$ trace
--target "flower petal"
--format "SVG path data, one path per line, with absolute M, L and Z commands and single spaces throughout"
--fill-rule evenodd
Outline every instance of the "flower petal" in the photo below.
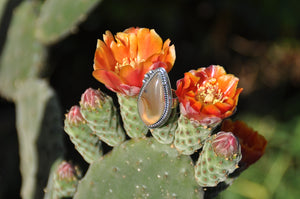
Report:
M 114 70 L 115 64 L 116 66 L 116 61 L 113 55 L 110 50 L 105 44 L 105 43 L 100 40 L 98 40 L 97 44 L 97 48 L 95 52 L 94 63 L 94 70 L 101 69 Z
M 106 87 L 115 92 L 122 92 L 119 87 L 119 86 L 122 82 L 119 76 L 115 73 L 111 71 L 103 70 L 97 70 L 93 71 L 93 76 L 99 81 L 104 84 L 105 84 Z
M 162 40 L 158 34 L 152 29 L 151 30 L 144 28 L 140 28 L 142 29 L 139 29 L 137 34 L 138 50 L 138 60 L 145 60 L 147 59 L 154 54 L 159 53 L 162 49 Z

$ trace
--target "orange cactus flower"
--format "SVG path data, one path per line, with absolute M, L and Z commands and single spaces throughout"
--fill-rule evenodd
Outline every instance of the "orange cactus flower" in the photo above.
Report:
M 240 121 L 233 121 L 229 119 L 223 121 L 221 128 L 222 131 L 231 132 L 238 138 L 241 146 L 242 158 L 240 164 L 243 170 L 247 168 L 252 164 L 259 160 L 264 153 L 267 143 L 266 139 L 251 128 L 247 126 L 244 122 Z
M 146 73 L 159 67 L 164 67 L 168 73 L 171 69 L 175 61 L 175 49 L 174 45 L 170 45 L 170 41 L 168 38 L 163 44 L 163 42 L 159 35 L 153 29 L 141 28 L 130 28 L 122 32 L 116 33 L 115 38 L 109 30 L 103 36 L 103 41 L 99 40 L 98 41 L 94 59 L 94 68 L 93 75 L 97 80 L 106 85 L 106 87 L 115 92 L 121 93 L 130 96 L 138 95 L 140 89 L 142 86 L 142 81 Z
M 197 70 L 192 70 L 184 74 L 184 78 L 177 81 L 177 87 L 176 94 L 180 103 L 180 110 L 182 114 L 190 119 L 195 121 L 202 125 L 206 126 L 208 125 L 212 126 L 218 124 L 223 119 L 227 117 L 231 116 L 235 109 L 237 104 L 239 95 L 243 89 L 241 88 L 237 88 L 237 86 L 239 79 L 233 75 L 226 73 L 223 67 L 216 65 L 212 65 L 207 68 L 200 68 Z

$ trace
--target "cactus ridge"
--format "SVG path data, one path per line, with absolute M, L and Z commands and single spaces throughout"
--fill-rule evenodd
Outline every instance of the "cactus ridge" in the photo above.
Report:
M 93 132 L 89 127 L 85 121 L 78 123 L 77 125 L 73 124 L 66 119 L 65 120 L 65 127 L 64 129 L 70 137 L 71 140 L 77 150 L 83 157 L 88 163 L 92 163 L 95 160 L 99 159 L 102 155 L 103 153 L 101 147 L 101 142 L 97 136 L 93 134 Z
M 194 152 L 202 147 L 204 142 L 211 133 L 213 131 L 209 128 L 206 128 L 193 122 L 181 114 L 178 120 L 178 127 L 175 132 L 175 137 L 174 144 L 178 151 L 185 155 L 190 155 L 194 153 Z
M 214 151 L 212 145 L 212 140 L 214 139 L 215 135 L 214 135 L 209 138 L 206 141 L 204 145 L 203 149 L 195 166 L 195 176 L 196 180 L 200 186 L 207 187 L 213 187 L 217 186 L 218 183 L 225 181 L 228 177 L 229 174 L 233 172 L 237 167 L 238 169 L 238 162 L 239 162 L 241 158 L 241 154 L 237 154 L 236 158 L 230 159 L 226 158 L 222 156 L 218 156 Z
M 178 125 L 177 122 L 178 118 L 177 114 L 177 110 L 178 109 L 174 108 L 168 120 L 165 125 L 159 128 L 150 129 L 151 132 L 153 136 L 159 143 L 166 144 L 170 144 L 173 142 L 174 138 L 174 133 Z
M 120 111 L 122 119 L 124 124 L 124 128 L 129 136 L 129 137 L 134 138 L 138 138 L 145 137 L 148 131 L 148 129 L 139 117 L 137 105 L 137 96 L 126 96 L 121 94 L 117 94 L 119 103 L 120 105 Z
M 102 102 L 98 106 L 94 107 L 90 107 L 84 106 L 82 102 L 80 102 L 81 108 L 81 112 L 83 116 L 87 122 L 88 126 L 90 127 L 94 134 L 98 136 L 100 140 L 105 141 L 108 145 L 112 146 L 116 146 L 121 144 L 125 139 L 125 134 L 120 124 L 119 120 L 119 116 L 113 104 L 112 98 L 108 96 L 105 96 Z

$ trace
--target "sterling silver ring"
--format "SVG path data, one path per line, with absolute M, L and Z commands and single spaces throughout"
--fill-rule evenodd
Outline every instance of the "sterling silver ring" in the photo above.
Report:
M 173 96 L 174 92 L 172 91 L 170 81 L 167 73 L 165 69 L 160 67 L 154 70 L 152 70 L 145 74 L 142 87 L 139 94 L 138 99 L 138 103 L 137 101 L 139 115 L 141 119 L 148 128 L 155 128 L 160 127 L 166 123 L 172 111 L 172 108 L 177 106 L 177 98 Z

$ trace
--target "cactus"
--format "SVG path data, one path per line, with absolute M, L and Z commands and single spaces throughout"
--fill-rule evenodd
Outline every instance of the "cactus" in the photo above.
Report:
M 74 166 L 70 163 L 61 160 L 61 159 L 57 159 L 59 160 L 56 160 L 51 169 L 47 185 L 47 187 L 45 190 L 45 199 L 58 199 L 64 197 L 72 197 L 75 193 L 77 189 L 77 185 L 79 180 L 81 177 L 81 173 L 78 168 L 78 167 Z
M 62 120 L 57 99 L 54 92 L 44 80 L 30 80 L 32 79 L 26 81 L 21 85 L 16 94 L 16 122 L 19 141 L 20 161 L 20 168 L 23 180 L 22 184 L 21 193 L 22 198 L 41 198 L 43 195 L 43 188 L 45 187 L 50 167 L 57 158 L 62 156 L 63 151 L 62 138 L 62 131 L 60 121 Z
M 167 145 L 160 144 L 154 138 L 147 138 L 145 139 L 136 139 L 128 141 L 119 146 L 114 148 L 111 154 L 106 156 L 102 159 L 95 162 L 91 165 L 86 175 L 79 184 L 75 198 L 96 198 L 100 196 L 104 198 L 200 198 L 203 192 L 195 182 L 193 175 L 193 164 L 190 157 L 186 156 L 180 156 L 176 150 Z
M 242 157 L 241 152 L 240 146 L 238 141 L 232 133 L 228 132 L 220 132 L 217 134 L 215 134 L 205 141 L 204 147 L 196 164 L 195 169 L 195 176 L 197 181 L 201 186 L 206 187 L 215 187 L 219 182 L 223 182 L 227 179 L 229 174 L 233 172 L 237 167 L 238 169 L 238 164 Z
M 42 69 L 45 56 L 44 49 L 42 45 L 38 42 L 35 39 L 34 33 L 37 14 L 36 14 L 40 6 L 40 3 L 36 1 L 26 1 L 21 4 L 16 10 L 12 20 L 11 25 L 8 31 L 8 36 L 4 47 L 2 56 L 0 61 L 0 80 L 1 78 L 0 90 L 1 94 L 8 99 L 12 100 L 15 98 L 15 94 L 19 86 L 27 79 L 37 77 L 39 73 Z
M 207 127 L 202 126 L 191 120 L 182 115 L 181 114 L 178 120 L 178 127 L 175 132 L 175 139 L 174 144 L 175 146 L 182 154 L 189 155 L 193 154 L 196 150 L 200 149 L 203 145 L 204 140 L 205 141 L 212 131 L 212 129 Z
M 75 146 L 75 147 L 78 151 L 88 163 L 91 163 L 98 159 L 102 156 L 101 142 L 96 135 L 94 135 L 92 130 L 89 127 L 83 117 L 80 111 L 80 107 L 78 106 L 73 106 L 69 112 L 66 116 L 65 123 L 65 130 L 68 134 L 70 136 L 71 140 Z
M 106 95 L 99 90 L 95 90 L 90 88 L 85 91 L 81 98 L 80 104 L 81 108 L 81 112 L 83 116 L 88 123 L 89 126 L 99 138 L 111 146 L 115 146 L 121 144 L 125 139 L 125 134 L 119 122 L 119 116 L 117 113 L 116 109 L 113 104 L 112 98 Z
M 0 1 L 0 21 L 3 15 L 3 11 L 7 3 L 7 0 L 4 0 Z
M 120 105 L 120 109 L 122 120 L 123 118 L 124 127 L 129 137 L 134 138 L 138 138 L 145 137 L 148 131 L 148 129 L 142 121 L 139 116 L 137 109 L 137 96 L 127 96 L 122 94 L 118 94 L 118 100 Z
M 165 144 L 170 144 L 173 142 L 174 138 L 174 133 L 177 127 L 177 119 L 178 121 L 177 109 L 175 108 L 174 107 L 169 118 L 165 125 L 159 128 L 150 129 L 150 131 L 155 139 L 160 143 Z
M 41 13 L 38 20 L 36 32 L 37 37 L 42 43 L 46 44 L 50 44 L 55 42 L 73 32 L 76 30 L 78 24 L 86 19 L 88 12 L 94 8 L 97 4 L 101 2 L 100 0 L 75 0 L 77 1 L 67 0 L 62 1 L 60 0 L 46 0 L 41 9 Z

